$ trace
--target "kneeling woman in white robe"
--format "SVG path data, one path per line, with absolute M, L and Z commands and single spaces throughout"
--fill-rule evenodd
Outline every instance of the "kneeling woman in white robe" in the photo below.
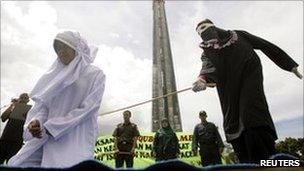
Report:
M 29 112 L 25 123 L 23 136 L 25 144 L 17 154 L 9 160 L 8 166 L 33 167 L 68 167 L 76 164 L 84 160 L 93 159 L 95 141 L 98 135 L 97 117 L 104 90 L 105 82 L 105 76 L 101 70 L 91 64 L 96 56 L 97 48 L 94 50 L 88 46 L 87 42 L 77 33 L 69 31 L 58 33 L 54 41 L 54 48 L 58 57 L 49 70 L 39 80 L 30 94 L 30 96 L 35 103 L 34 107 Z

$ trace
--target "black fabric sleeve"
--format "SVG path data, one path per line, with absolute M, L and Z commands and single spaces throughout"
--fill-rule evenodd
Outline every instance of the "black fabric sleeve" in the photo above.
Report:
M 118 127 L 116 128 L 115 129 L 112 135 L 113 137 L 117 137 L 118 135 Z
M 216 136 L 218 147 L 224 147 L 224 144 L 218 130 L 216 126 L 215 125 L 215 130 Z
M 202 66 L 200 73 L 200 74 L 204 74 L 213 73 L 216 69 L 210 60 L 205 54 L 204 51 L 201 56 Z
M 140 136 L 140 133 L 137 126 L 135 124 L 134 133 L 134 137 L 136 137 Z
M 196 151 L 198 147 L 198 133 L 197 126 L 195 126 L 192 139 L 192 150 L 195 150 Z
M 153 151 L 156 152 L 156 149 L 158 145 L 158 140 L 159 142 L 158 137 L 158 132 L 156 132 L 154 136 L 153 145 Z
M 266 40 L 251 34 L 245 31 L 241 31 L 239 30 L 237 31 L 236 31 L 238 35 L 240 35 L 244 38 L 252 45 L 254 49 L 258 49 L 260 50 L 267 56 L 278 66 L 284 70 L 289 71 L 293 70 L 291 69 L 298 66 L 298 64 L 285 52 L 280 48 L 272 43 Z
M 208 82 L 206 83 L 215 83 L 216 81 L 215 73 L 216 69 L 213 64 L 210 60 L 205 54 L 204 51 L 201 56 L 202 65 L 199 76 L 202 76 L 205 80 L 206 81 Z
M 175 132 L 174 135 L 175 133 L 174 140 L 175 138 L 175 143 L 174 146 L 175 144 L 176 153 L 180 153 L 179 145 L 179 141 L 177 136 Z
M 3 122 L 5 122 L 8 118 L 9 120 L 9 117 L 12 112 L 13 105 L 12 105 L 4 111 L 1 116 L 2 123 Z

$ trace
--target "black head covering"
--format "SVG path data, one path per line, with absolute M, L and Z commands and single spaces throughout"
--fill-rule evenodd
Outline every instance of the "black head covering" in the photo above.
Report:
M 168 127 L 171 128 L 171 126 L 167 118 L 163 118 L 161 121 L 161 125 L 163 122 L 167 122 L 168 126 L 167 125 L 167 129 Z
M 172 136 L 173 136 L 174 133 L 170 124 L 167 118 L 165 118 L 161 120 L 161 127 L 158 131 L 161 135 Z M 162 127 L 162 124 L 163 122 L 167 122 L 168 124 L 168 126 L 166 127 Z
M 230 44 L 237 40 L 237 36 L 233 31 L 229 31 L 216 27 L 212 21 L 208 19 L 206 19 L 197 24 L 196 30 L 199 27 L 204 30 L 200 33 L 199 34 L 203 41 L 201 44 L 202 44 L 202 47 L 214 47 L 214 49 L 220 49 L 223 47 L 227 46 L 227 44 Z
M 207 115 L 205 111 L 203 110 L 199 112 L 199 116 L 206 116 L 207 118 Z
M 202 24 L 208 24 L 206 23 L 213 24 L 214 24 L 211 20 L 207 19 L 204 20 L 198 23 L 196 29 Z
M 196 28 L 196 29 L 200 26 L 202 26 L 204 29 L 204 25 L 206 28 L 208 24 L 209 29 L 208 27 L 204 32 L 203 31 L 200 35 L 203 40 L 206 41 L 213 39 L 218 39 L 220 41 L 224 41 L 224 40 L 229 38 L 229 32 L 223 29 L 216 27 L 212 21 L 208 19 L 206 19 L 200 22 L 199 22 Z M 209 26 L 212 25 L 214 26 Z

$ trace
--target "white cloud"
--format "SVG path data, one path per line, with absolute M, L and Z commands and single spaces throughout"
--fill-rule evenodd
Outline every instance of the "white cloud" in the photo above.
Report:
M 200 56 L 202 51 L 198 46 L 200 39 L 195 30 L 196 24 L 204 18 L 209 18 L 217 25 L 225 29 L 243 29 L 268 40 L 276 44 L 287 52 L 300 65 L 298 70 L 303 71 L 303 20 L 301 3 L 297 2 L 294 3 L 286 2 L 213 2 L 207 1 L 195 3 L 169 1 L 167 7 L 167 18 L 168 20 L 175 68 L 175 72 L 179 89 L 189 86 L 195 79 L 201 67 Z M 259 52 L 263 67 L 265 92 L 268 102 L 271 114 L 275 122 L 292 118 L 296 118 L 303 115 L 303 81 L 296 78 L 293 74 L 283 71 L 279 68 L 263 54 Z M 193 130 L 194 123 L 199 122 L 198 115 L 198 111 L 205 109 L 209 114 L 209 121 L 215 122 L 220 128 L 221 132 L 223 136 L 222 117 L 219 101 L 216 90 L 209 90 L 196 94 L 190 92 L 179 95 L 184 130 Z M 196 9 L 191 13 L 189 12 L 183 13 L 184 10 L 176 10 L 182 8 L 188 8 Z M 177 20 L 175 16 L 181 16 Z M 184 14 L 180 15 L 179 12 Z
M 53 38 L 55 34 L 59 29 L 55 24 L 57 15 L 56 11 L 46 3 L 34 2 L 29 5 L 28 11 L 24 11 L 15 3 L 8 3 L 3 5 L 4 13 L 2 21 L 6 23 L 1 30 L 4 36 L 1 42 L 2 53 L 1 56 L 2 63 L 1 64 L 1 102 L 6 105 L 9 102 L 11 97 L 15 97 L 22 92 L 29 92 L 39 78 L 46 70 L 54 59 L 54 54 L 51 47 Z M 107 76 L 106 90 L 100 113 L 144 100 L 151 96 L 151 68 L 151 59 L 144 59 L 136 58 L 132 52 L 127 50 L 122 47 L 112 47 L 104 45 L 100 45 L 98 54 L 94 63 L 96 65 L 103 69 Z M 142 114 L 148 115 L 152 112 L 144 112 L 152 109 L 149 105 L 142 108 L 134 108 L 133 120 L 139 124 L 145 131 L 149 131 L 149 127 L 145 127 L 149 122 L 149 117 L 143 117 Z M 100 123 L 106 123 L 110 122 L 113 126 L 122 119 L 118 113 L 113 115 L 99 117 Z M 119 38 L 119 33 L 112 33 L 113 38 Z M 37 13 L 41 13 L 41 16 L 49 16 L 47 17 L 37 17 Z M 132 34 L 128 34 L 127 37 L 133 39 Z M 87 36 L 87 31 L 82 34 Z M 16 13 L 10 11 L 15 9 Z M 101 128 L 107 124 L 102 124 Z M 37 25 L 43 26 L 42 28 Z M 43 11 L 38 10 L 43 9 Z
M 18 97 L 20 93 L 29 92 L 43 72 L 45 72 L 50 63 L 54 58 L 55 53 L 51 53 L 52 40 L 57 30 L 54 24 L 57 18 L 56 11 L 47 4 L 43 2 L 30 2 L 28 10 L 24 10 L 16 4 L 18 2 L 6 1 L 1 3 L 1 78 L 1 106 L 8 104 L 13 97 Z M 1 123 L 1 128 L 0 133 L 4 129 L 4 124 Z
M 47 69 L 55 58 L 52 46 L 52 40 L 58 30 L 65 28 L 77 30 L 87 38 L 89 42 L 99 45 L 99 52 L 94 64 L 103 69 L 107 76 L 106 88 L 100 113 L 123 107 L 152 98 L 152 84 L 152 2 L 141 2 L 137 1 L 131 2 L 98 1 L 86 2 L 81 1 L 67 2 L 60 1 L 52 2 L 15 2 L 3 1 L 1 5 L 1 105 L 8 103 L 11 97 L 16 96 L 20 93 L 31 89 L 37 80 Z M 200 39 L 194 29 L 198 21 L 208 17 L 220 27 L 230 29 L 243 29 L 262 37 L 280 46 L 298 62 L 300 71 L 303 71 L 303 15 L 302 2 L 219 2 L 203 1 L 199 2 L 175 1 L 166 1 L 166 11 L 171 43 L 177 85 L 178 89 L 189 87 L 195 79 L 201 66 L 200 56 L 201 50 L 198 46 Z M 270 110 L 275 121 L 278 121 L 303 115 L 303 82 L 291 74 L 283 71 L 276 66 L 265 56 L 260 53 L 263 66 L 265 90 Z M 211 89 L 201 93 L 186 92 L 179 94 L 179 98 L 184 130 L 191 132 L 195 123 L 199 122 L 197 114 L 202 108 L 209 113 L 208 119 L 216 123 L 222 132 L 222 116 L 216 89 Z M 133 120 L 138 124 L 141 131 L 149 131 L 151 127 L 151 103 L 133 109 Z M 112 131 L 114 125 L 122 120 L 121 111 L 113 114 L 100 117 L 101 133 L 107 133 Z
M 106 75 L 106 86 L 101 109 L 100 108 L 100 113 L 102 113 L 110 111 L 137 103 L 147 99 L 147 98 L 151 97 L 151 76 L 152 60 L 136 58 L 132 52 L 128 51 L 121 47 L 116 47 L 112 48 L 105 45 L 99 45 L 99 52 L 94 63 L 97 67 L 98 66 L 103 69 L 103 70 Z M 150 126 L 149 123 L 150 123 L 149 117 L 151 112 L 151 106 L 142 106 L 134 109 L 130 109 L 133 113 L 132 120 L 139 125 L 139 128 L 143 131 L 149 131 Z M 111 114 L 107 116 L 102 116 L 99 118 L 101 127 L 101 132 L 103 132 L 103 128 L 106 129 L 105 126 L 110 126 L 106 124 L 104 126 L 103 123 L 111 123 L 113 128 L 117 124 L 122 121 L 122 111 Z M 148 127 L 145 125 L 149 125 Z
M 115 33 L 110 33 L 110 36 L 114 38 L 119 38 L 120 37 L 119 34 Z
M 41 75 L 47 68 L 49 64 L 54 58 L 55 54 L 51 52 L 52 39 L 57 31 L 57 29 L 54 24 L 57 16 L 55 10 L 45 3 L 41 2 L 31 2 L 27 11 L 22 11 L 16 2 L 5 1 L 1 5 L 1 22 L 4 22 L 1 26 L 1 50 L 1 92 L 8 92 L 10 93 L 1 94 L 1 103 L 8 103 L 12 95 L 16 96 L 20 93 L 30 91 L 33 85 Z

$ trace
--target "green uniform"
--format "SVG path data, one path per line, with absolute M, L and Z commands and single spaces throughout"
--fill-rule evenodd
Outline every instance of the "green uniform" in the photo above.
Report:
M 117 143 L 117 147 L 120 153 L 121 152 L 131 152 L 133 146 L 134 138 L 139 136 L 140 135 L 136 124 L 130 123 L 126 124 L 124 123 L 120 123 L 122 124 L 118 124 L 116 129 L 114 131 L 113 135 L 116 139 Z M 125 160 L 126 162 L 127 167 L 133 167 L 133 160 L 134 156 L 130 154 L 119 154 L 119 153 L 115 155 L 115 162 L 116 168 L 122 167 L 124 163 Z

